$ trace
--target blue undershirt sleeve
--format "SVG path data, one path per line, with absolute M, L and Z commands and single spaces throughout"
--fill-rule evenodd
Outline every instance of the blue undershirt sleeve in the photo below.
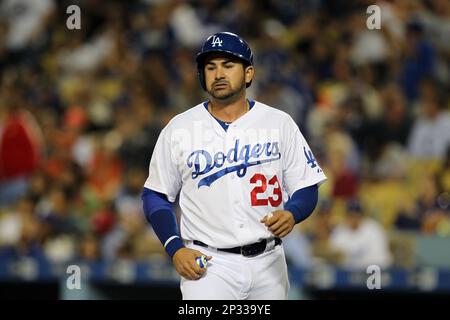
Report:
M 144 187 L 142 194 L 143 208 L 147 221 L 152 225 L 153 229 L 170 257 L 172 258 L 176 251 L 184 247 L 184 245 L 179 234 L 175 214 L 173 210 L 172 205 L 168 200 L 166 195 Z
M 318 198 L 318 185 L 313 185 L 308 187 L 300 189 L 294 192 L 291 198 L 287 202 L 284 207 L 284 210 L 290 211 L 294 217 L 295 223 L 298 223 L 308 218 L 315 208 L 317 204 Z

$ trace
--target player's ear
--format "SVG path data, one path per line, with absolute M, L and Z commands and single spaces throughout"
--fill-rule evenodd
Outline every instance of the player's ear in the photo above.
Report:
M 254 70 L 253 66 L 249 65 L 250 66 L 246 66 L 244 70 L 245 78 L 245 82 L 248 83 L 252 81 L 254 76 Z

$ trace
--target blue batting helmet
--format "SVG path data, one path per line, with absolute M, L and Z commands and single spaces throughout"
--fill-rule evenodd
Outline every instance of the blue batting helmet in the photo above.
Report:
M 199 79 L 203 89 L 206 90 L 206 86 L 204 74 L 204 64 L 207 54 L 213 52 L 222 52 L 230 54 L 240 59 L 244 62 L 244 65 L 253 65 L 253 54 L 248 44 L 240 37 L 234 33 L 226 32 L 219 32 L 207 38 L 196 58 Z M 245 85 L 248 87 L 251 85 L 251 81 Z

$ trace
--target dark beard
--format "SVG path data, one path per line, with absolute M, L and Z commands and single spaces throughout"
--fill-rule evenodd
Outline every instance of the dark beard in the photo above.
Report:
M 217 95 L 214 93 L 214 89 L 213 89 L 207 92 L 215 99 L 221 101 L 232 101 L 237 97 L 239 97 L 241 93 L 245 88 L 246 84 L 245 81 L 243 81 L 240 86 L 240 87 L 234 90 L 231 90 L 225 94 Z

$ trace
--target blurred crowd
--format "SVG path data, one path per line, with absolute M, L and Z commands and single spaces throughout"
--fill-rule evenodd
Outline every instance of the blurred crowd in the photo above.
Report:
M 161 245 L 143 215 L 140 194 L 147 175 L 149 161 L 160 130 L 175 115 L 207 99 L 197 80 L 195 54 L 208 35 L 225 30 L 240 34 L 254 50 L 256 77 L 248 93 L 249 97 L 286 111 L 297 122 L 329 179 L 321 188 L 318 207 L 311 217 L 299 226 L 286 241 L 286 251 L 290 262 L 305 266 L 316 260 L 357 268 L 372 263 L 387 266 L 395 264 L 391 233 L 399 230 L 450 238 L 450 116 L 449 112 L 450 54 L 450 4 L 448 0 L 337 1 L 314 0 L 295 1 L 285 0 L 240 1 L 236 0 L 144 0 L 136 1 L 62 0 L 3 0 L 0 7 L 0 260 L 26 256 L 62 263 L 76 259 L 94 261 L 167 259 Z M 73 3 L 81 8 L 81 30 L 68 30 L 66 8 Z M 381 8 L 381 30 L 368 30 L 366 8 L 375 3 Z

